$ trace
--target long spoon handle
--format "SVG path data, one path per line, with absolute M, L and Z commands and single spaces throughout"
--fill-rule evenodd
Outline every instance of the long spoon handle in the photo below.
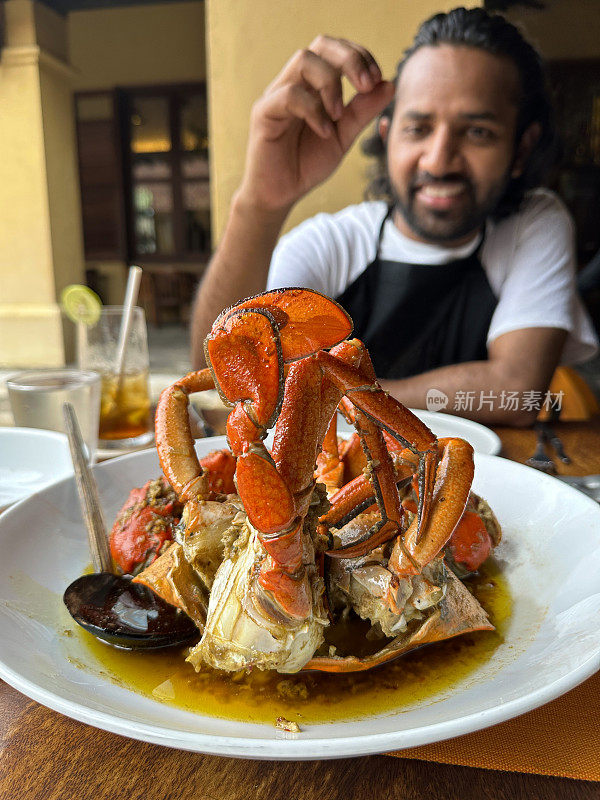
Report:
M 106 530 L 106 525 L 100 504 L 96 482 L 87 463 L 81 432 L 75 411 L 71 403 L 63 402 L 63 413 L 66 432 L 68 437 L 79 499 L 88 535 L 90 551 L 95 572 L 112 572 L 112 562 Z

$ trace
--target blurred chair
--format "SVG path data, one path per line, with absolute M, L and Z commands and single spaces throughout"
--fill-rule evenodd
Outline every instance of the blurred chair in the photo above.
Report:
M 189 323 L 194 293 L 199 280 L 205 268 L 205 264 L 184 264 L 178 265 L 156 264 L 141 264 L 143 272 L 140 290 L 140 303 L 145 309 L 149 322 L 159 327 L 166 322 L 170 322 L 182 325 Z
M 562 392 L 560 408 L 560 421 L 580 421 L 587 420 L 600 413 L 600 405 L 594 393 L 583 377 L 570 367 L 562 366 L 557 368 L 553 376 L 548 390 L 553 396 Z M 547 420 L 552 418 L 552 412 L 544 409 L 539 414 L 539 420 Z
M 149 322 L 158 327 L 167 322 L 183 323 L 181 311 L 181 275 L 177 266 L 169 265 L 144 265 L 140 293 L 140 303 L 145 308 Z

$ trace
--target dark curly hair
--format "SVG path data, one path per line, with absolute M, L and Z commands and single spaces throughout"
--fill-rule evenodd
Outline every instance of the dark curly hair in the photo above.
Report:
M 515 64 L 520 78 L 520 93 L 515 142 L 515 148 L 526 129 L 535 121 L 540 125 L 541 133 L 520 177 L 510 180 L 492 215 L 493 219 L 500 219 L 517 211 L 526 191 L 542 184 L 558 155 L 558 141 L 553 110 L 540 55 L 523 37 L 517 28 L 500 15 L 493 15 L 480 8 L 467 9 L 460 7 L 445 13 L 436 14 L 422 23 L 411 46 L 407 49 L 398 65 L 395 78 L 396 87 L 406 62 L 420 47 L 447 44 L 473 47 L 510 60 Z M 393 197 L 388 176 L 385 144 L 379 134 L 377 125 L 375 134 L 363 142 L 363 153 L 377 158 L 376 172 L 366 192 L 367 199 L 385 199 L 392 203 Z M 393 101 L 379 116 L 391 120 L 395 105 Z

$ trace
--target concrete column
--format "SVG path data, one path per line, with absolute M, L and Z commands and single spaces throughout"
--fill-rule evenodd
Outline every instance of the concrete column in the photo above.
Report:
M 0 162 L 0 366 L 53 366 L 65 363 L 63 328 L 58 301 L 61 289 L 67 284 L 84 282 L 84 264 L 76 145 L 71 84 L 72 72 L 67 59 L 66 19 L 33 0 L 5 0 L 5 43 L 0 55 L 0 144 L 2 151 Z

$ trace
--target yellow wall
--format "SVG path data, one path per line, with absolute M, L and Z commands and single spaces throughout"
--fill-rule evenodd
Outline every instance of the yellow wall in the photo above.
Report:
M 528 38 L 539 50 L 545 59 L 572 59 L 595 58 L 600 57 L 600 5 L 597 0 L 546 0 L 546 9 L 540 10 L 517 7 L 505 15 L 520 27 Z
M 39 67 L 35 59 L 26 64 L 9 58 L 10 54 L 5 51 L 0 69 L 0 94 L 4 113 L 0 114 L 0 140 L 2 144 L 0 207 L 0 274 L 2 278 L 2 303 L 13 303 L 22 299 L 24 283 L 28 289 L 30 303 L 42 303 L 53 299 L 54 290 L 52 271 L 50 226 L 47 199 L 46 174 L 40 89 Z
M 40 82 L 44 131 L 44 145 L 47 177 L 49 189 L 48 198 L 51 230 L 54 280 L 57 297 L 64 286 L 82 281 L 83 248 L 78 168 L 72 92 L 69 82 L 55 70 L 42 69 Z
M 204 20 L 204 2 L 189 2 L 71 12 L 68 16 L 68 25 L 71 62 L 77 73 L 74 82 L 74 90 L 106 89 L 116 86 L 131 86 L 205 80 L 206 71 Z
M 64 358 L 59 309 L 55 302 L 50 223 L 47 195 L 39 68 L 35 60 L 28 64 L 10 62 L 5 53 L 0 69 L 0 98 L 4 113 L 0 114 L 0 140 L 3 150 L 0 175 L 0 279 L 2 286 L 0 294 L 0 364 L 5 366 L 46 365 L 61 364 Z
M 49 9 L 40 9 L 30 0 L 9 0 L 6 4 L 6 43 L 0 59 L 0 140 L 2 147 L 0 166 L 0 266 L 0 363 L 13 366 L 62 364 L 65 357 L 61 316 L 57 301 L 61 289 L 69 282 L 82 282 L 84 277 L 80 210 L 69 69 L 66 63 L 55 55 L 64 52 L 66 39 L 64 18 Z
M 335 0 L 312 2 L 293 0 L 275 3 L 271 0 L 255 0 L 241 3 L 237 0 L 207 0 L 207 23 L 210 121 L 211 184 L 214 240 L 223 229 L 231 197 L 242 174 L 251 105 L 296 50 L 307 46 L 320 33 L 353 39 L 369 48 L 378 59 L 385 75 L 391 76 L 404 48 L 409 44 L 420 22 L 435 12 L 447 10 L 457 5 L 456 1 L 422 0 L 415 2 L 403 0 Z M 336 174 L 326 183 L 298 204 L 288 220 L 288 227 L 321 210 L 334 211 L 350 203 L 361 201 L 366 181 L 365 174 L 368 162 L 355 145 Z

